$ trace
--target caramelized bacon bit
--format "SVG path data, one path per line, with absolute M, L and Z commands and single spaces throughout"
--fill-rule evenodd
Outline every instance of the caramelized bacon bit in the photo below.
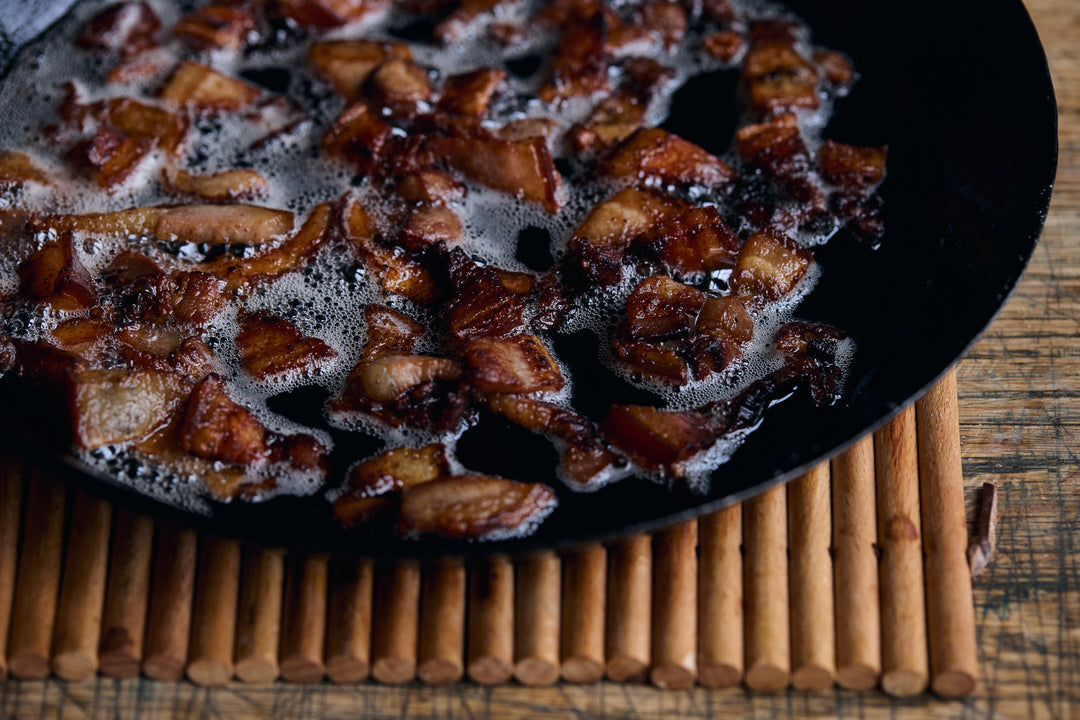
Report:
M 407 202 L 422 204 L 444 204 L 463 200 L 466 194 L 466 190 L 464 186 L 450 175 L 441 171 L 428 168 L 407 174 L 396 184 L 396 189 L 400 197 Z
M 417 355 L 403 355 L 388 353 L 380 356 L 359 368 L 359 378 L 368 397 L 377 402 L 388 402 L 398 399 L 409 390 L 432 380 L 456 381 L 462 376 L 462 366 L 456 361 L 451 359 Z
M 441 43 L 447 44 L 459 39 L 466 33 L 470 26 L 483 17 L 488 16 L 497 8 L 511 0 L 462 0 L 458 6 L 444 19 L 433 28 L 433 37 Z
M 367 14 L 386 5 L 382 0 L 279 0 L 278 8 L 282 15 L 303 27 L 322 29 L 337 27 L 357 21 Z
M 600 426 L 601 433 L 614 445 L 642 466 L 675 478 L 681 477 L 685 472 L 685 464 L 698 453 L 712 445 L 717 440 L 717 434 L 708 416 L 698 411 L 684 411 L 680 412 L 664 411 L 648 406 L 626 405 L 613 405 Z
M 529 202 L 540 203 L 549 213 L 556 213 L 560 207 L 557 196 L 561 181 L 545 139 L 541 138 L 514 141 L 480 138 L 429 137 L 422 145 L 424 156 L 435 162 L 441 162 L 474 181 Z
M 56 345 L 63 349 L 71 351 L 85 358 L 89 358 L 94 347 L 101 340 L 111 335 L 115 328 L 111 320 L 105 317 L 74 317 L 59 323 L 50 331 L 49 335 Z
M 179 154 L 189 126 L 188 120 L 180 114 L 142 103 L 127 97 L 119 97 L 96 103 L 90 109 L 99 122 L 110 126 L 128 136 L 153 140 L 162 151 L 175 157 Z
M 462 356 L 469 370 L 469 378 L 475 387 L 484 392 L 517 394 L 556 391 L 562 389 L 565 383 L 558 366 L 540 339 L 533 335 L 521 334 L 508 339 L 488 338 L 471 338 L 464 343 Z
M 188 379 L 175 373 L 144 370 L 112 369 L 108 370 L 86 370 L 73 375 L 69 391 L 70 415 L 76 443 L 85 450 L 143 438 L 163 425 L 191 391 L 192 384 Z
M 439 101 L 439 108 L 452 114 L 479 117 L 486 115 L 492 97 L 507 75 L 504 70 L 491 68 L 481 68 L 474 71 L 449 77 L 444 84 L 442 95 Z
M 373 70 L 389 57 L 395 57 L 407 60 L 411 59 L 411 53 L 407 45 L 400 43 L 384 43 L 366 40 L 345 40 L 314 43 L 309 52 L 309 60 L 318 74 L 331 83 L 338 92 L 349 102 L 359 99 L 360 90 Z
M 45 302 L 58 311 L 70 311 L 91 307 L 97 304 L 98 296 L 91 276 L 82 263 L 74 247 L 71 233 L 63 233 L 57 238 L 50 241 L 31 255 L 19 266 L 20 290 L 22 294 L 36 301 Z
M 695 288 L 677 282 L 666 276 L 658 275 L 647 278 L 639 283 L 630 294 L 626 302 L 627 316 L 624 328 L 627 335 L 634 339 L 653 339 L 669 337 L 686 333 L 693 327 L 699 311 L 706 300 L 705 294 Z
M 737 32 L 727 30 L 711 33 L 702 38 L 702 48 L 713 58 L 726 62 L 732 62 L 742 49 L 744 45 L 743 37 Z
M 190 205 L 167 209 L 162 213 L 152 233 L 159 238 L 177 240 L 182 242 L 216 244 L 242 243 L 252 245 L 260 245 L 290 232 L 293 228 L 293 212 L 245 204 L 230 204 L 226 205 Z
M 689 203 L 666 193 L 650 189 L 626 188 L 596 205 L 574 233 L 571 243 L 587 242 L 595 247 L 608 248 L 620 252 L 630 245 L 633 239 L 656 224 L 692 208 Z
M 264 312 L 244 313 L 240 320 L 241 330 L 237 336 L 236 343 L 241 363 L 246 371 L 260 381 L 283 379 L 300 375 L 309 375 L 322 369 L 337 357 L 337 352 L 320 339 L 306 336 L 290 321 Z
M 640 98 L 637 93 L 621 89 L 606 98 L 596 106 L 584 122 L 573 127 L 568 135 L 574 151 L 581 152 L 611 148 L 625 139 L 641 127 L 644 121 L 647 104 L 647 99 Z
M 208 202 L 222 203 L 265 196 L 270 191 L 267 182 L 258 172 L 248 169 L 231 169 L 203 175 L 197 175 L 178 168 L 166 167 L 162 173 L 162 188 L 171 195 L 188 198 L 197 198 Z
M 494 271 L 489 268 L 478 266 L 459 249 L 455 248 L 448 254 L 448 268 L 454 292 L 445 316 L 452 337 L 459 341 L 472 336 L 506 337 L 519 331 L 524 325 L 525 303 L 521 297 L 509 291 Z
M 509 122 L 497 129 L 495 134 L 499 139 L 511 141 L 529 140 L 539 138 L 550 144 L 555 133 L 558 129 L 558 124 L 550 118 L 538 117 L 523 118 Z
M 267 432 L 251 411 L 230 399 L 225 390 L 224 384 L 218 376 L 211 374 L 196 385 L 188 401 L 179 436 L 180 447 L 202 458 L 219 461 L 234 465 L 249 465 L 269 457 L 269 452 Z
M 27 182 L 50 186 L 54 184 L 48 174 L 41 169 L 26 155 L 20 152 L 2 151 L 0 155 L 0 191 L 22 187 Z
M 497 268 L 493 268 L 505 287 L 513 293 L 525 297 L 532 295 L 538 284 L 535 276 L 529 273 L 509 271 Z
M 444 446 L 440 443 L 432 443 L 420 448 L 400 447 L 388 450 L 356 465 L 349 472 L 346 482 L 351 492 L 361 496 L 369 497 L 398 492 L 449 474 L 449 464 L 446 458 Z
M 735 11 L 728 0 L 703 0 L 702 5 L 702 9 L 706 17 L 718 25 L 725 26 L 733 22 L 736 18 Z
M 642 18 L 644 26 L 659 34 L 665 48 L 669 51 L 678 46 L 686 32 L 688 23 L 686 11 L 682 4 L 674 0 L 648 0 L 642 7 Z
M 425 331 L 420 324 L 398 311 L 385 306 L 371 304 L 364 307 L 364 316 L 367 333 L 367 339 L 362 351 L 360 363 L 365 364 L 385 354 L 408 354 L 412 352 L 416 344 Z
M 884 176 L 887 150 L 887 146 L 871 147 L 862 147 L 843 144 L 828 140 L 819 149 L 818 160 L 823 176 L 830 182 L 848 191 L 864 191 L 881 181 Z
M 617 336 L 612 342 L 616 358 L 642 376 L 662 381 L 684 383 L 689 379 L 687 361 L 682 357 L 682 341 L 649 341 L 628 339 Z
M 605 176 L 639 182 L 648 179 L 654 179 L 666 184 L 689 186 L 719 187 L 734 178 L 734 171 L 724 162 L 695 145 L 659 128 L 646 128 L 638 130 L 615 149 L 601 165 L 599 171 Z
M 812 253 L 782 233 L 767 228 L 753 235 L 742 248 L 729 282 L 734 295 L 747 305 L 756 307 L 763 302 L 777 300 L 791 291 L 807 271 L 813 259 Z
M 159 44 L 157 37 L 161 21 L 147 2 L 120 2 L 106 8 L 94 16 L 83 27 L 75 41 L 76 46 L 89 49 L 119 52 L 121 59 L 130 58 Z
M 746 84 L 749 104 L 756 115 L 765 116 L 775 111 L 802 108 L 814 109 L 820 105 L 817 92 L 818 70 L 800 55 L 794 45 L 794 38 L 779 38 L 771 35 L 764 39 L 757 29 L 760 23 L 755 23 L 752 33 L 753 41 L 743 62 L 743 79 Z
M 519 483 L 499 477 L 478 475 L 462 475 L 423 483 L 404 490 L 398 520 L 398 531 L 405 535 L 434 535 L 451 539 L 475 539 L 498 532 L 515 531 L 538 521 L 548 512 L 555 502 L 554 492 L 547 485 Z
M 809 178 L 810 161 L 808 152 L 800 134 L 797 118 L 793 113 L 785 113 L 765 122 L 740 128 L 736 135 L 738 150 L 743 157 L 764 170 L 777 181 L 798 201 L 817 207 L 823 205 L 822 192 Z
M 371 174 L 380 169 L 383 150 L 391 134 L 391 127 L 380 120 L 365 102 L 358 102 L 348 106 L 335 121 L 322 140 L 322 148 L 328 154 L 353 165 L 360 173 Z
M 426 70 L 410 59 L 398 57 L 390 57 L 374 69 L 370 74 L 365 84 L 366 94 L 374 105 L 389 107 L 397 114 L 415 114 L 417 103 L 428 100 L 432 95 L 432 88 Z
M 191 61 L 183 61 L 161 91 L 160 96 L 163 101 L 194 111 L 217 111 L 234 112 L 251 106 L 261 94 L 260 89 L 244 81 L 223 74 L 205 65 Z
M 101 187 L 112 190 L 125 181 L 154 148 L 156 141 L 152 138 L 128 136 L 109 126 L 103 126 L 98 129 L 93 138 L 85 143 L 78 144 L 70 153 L 73 160 L 89 167 L 93 172 L 93 177 Z
M 255 29 L 255 19 L 251 13 L 243 7 L 222 3 L 211 3 L 184 17 L 175 26 L 172 32 L 197 50 L 222 49 L 236 52 L 244 46 L 249 36 Z
M 574 97 L 591 94 L 608 88 L 607 67 L 605 52 L 606 29 L 602 12 L 596 12 L 590 17 L 583 17 L 566 27 L 553 60 L 549 76 L 537 94 L 544 103 L 552 103 Z
M 742 303 L 733 296 L 708 298 L 700 309 L 695 326 L 696 333 L 725 337 L 737 344 L 747 344 L 753 337 L 755 324 L 753 320 Z
M 848 59 L 840 52 L 833 50 L 820 50 L 813 53 L 813 59 L 819 66 L 828 82 L 840 88 L 848 88 L 854 83 L 855 77 L 854 68 Z
M 442 242 L 449 244 L 462 240 L 462 224 L 456 213 L 445 205 L 423 205 L 413 210 L 398 236 L 398 244 L 413 251 Z
M 706 206 L 693 209 L 654 225 L 634 239 L 630 249 L 633 254 L 657 264 L 668 273 L 681 277 L 696 280 L 713 271 L 733 266 L 741 245 L 739 238 L 727 225 L 714 206 Z

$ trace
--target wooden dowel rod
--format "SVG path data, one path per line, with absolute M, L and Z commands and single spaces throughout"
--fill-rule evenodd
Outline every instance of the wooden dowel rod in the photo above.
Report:
M 116 678 L 132 678 L 138 676 L 143 653 L 143 643 L 148 607 L 153 551 L 153 522 L 145 516 L 121 508 L 116 511 L 113 524 L 113 538 L 98 652 L 100 671 L 105 675 Z
M 515 657 L 514 676 L 521 683 L 527 685 L 551 685 L 557 680 L 560 672 L 559 655 L 560 622 L 561 561 L 553 551 L 543 551 L 523 557 L 515 567 Z
M 234 541 L 205 536 L 201 541 L 190 647 L 186 671 L 187 677 L 197 684 L 207 686 L 223 685 L 232 677 L 234 641 L 240 577 L 240 546 Z
M 974 692 L 977 678 L 977 658 L 971 578 L 966 556 L 967 536 L 955 371 L 951 371 L 916 404 L 922 516 L 924 539 L 928 631 L 932 691 L 944 697 L 964 697 Z
M 326 638 L 325 664 L 327 675 L 333 682 L 343 683 L 358 682 L 367 677 L 370 669 L 371 628 L 372 624 L 374 571 L 371 559 L 343 560 L 335 561 L 331 566 L 330 595 Z
M 400 560 L 379 569 L 376 579 L 376 597 L 372 644 L 372 674 L 379 682 L 396 684 L 410 681 L 416 676 L 418 633 L 418 612 L 420 581 L 420 569 L 416 560 Z
M 152 679 L 174 681 L 182 678 L 188 653 L 197 555 L 197 536 L 193 531 L 166 525 L 158 527 L 144 650 L 143 672 Z
M 284 575 L 284 553 L 281 549 L 249 547 L 243 551 L 242 574 L 237 619 L 234 674 L 241 682 L 265 684 L 273 682 L 279 674 L 278 650 L 282 613 Z
M 741 505 L 734 505 L 700 519 L 699 526 L 698 657 L 698 672 L 700 684 L 712 688 L 734 687 L 742 681 L 744 657 L 743 624 L 742 509 Z
M 0 452 L 0 680 L 7 675 L 7 656 L 9 621 L 11 617 L 16 579 L 21 508 L 24 479 L 24 468 L 21 462 L 11 457 L 5 452 Z
M 58 677 L 68 680 L 83 680 L 96 673 L 98 665 L 98 647 L 107 573 L 112 510 L 108 503 L 80 492 L 74 496 L 69 535 L 52 648 L 52 669 Z
M 789 599 L 788 580 L 786 493 L 783 486 L 777 486 L 744 503 L 743 528 L 744 532 L 745 660 L 745 683 L 751 690 L 777 691 L 787 687 L 790 671 L 790 644 L 788 606 Z
M 282 625 L 280 658 L 281 676 L 288 681 L 298 683 L 313 683 L 321 681 L 325 673 L 324 659 L 324 643 L 326 628 L 328 573 L 328 560 L 325 556 L 314 555 L 289 560 L 286 587 L 285 613 Z
M 646 680 L 651 656 L 652 568 L 652 537 L 646 534 L 637 534 L 620 539 L 609 548 L 606 625 L 606 676 L 616 682 L 642 682 Z
M 472 567 L 470 571 L 467 675 L 475 682 L 488 685 L 504 683 L 511 678 L 513 665 L 514 609 L 514 572 L 513 565 L 506 556 L 495 555 Z
M 854 690 L 865 690 L 876 686 L 881 676 L 881 635 L 878 576 L 878 561 L 875 549 L 877 538 L 873 437 L 868 434 L 832 461 L 832 492 L 837 678 L 840 686 Z
M 791 683 L 798 690 L 819 691 L 832 687 L 836 680 L 834 600 L 832 559 L 830 555 L 831 535 L 830 467 L 825 461 L 788 485 L 788 526 L 791 647 Z
M 561 672 L 564 680 L 579 683 L 599 682 L 604 672 L 604 624 L 606 569 L 606 551 L 600 544 L 591 544 L 574 550 L 563 557 L 563 583 L 561 599 Z
M 914 407 L 908 407 L 875 434 L 875 461 L 877 484 L 878 544 L 881 552 L 879 585 L 880 593 L 882 636 L 882 688 L 886 693 L 897 696 L 909 696 L 924 692 L 928 682 L 928 665 L 917 452 Z
M 28 485 L 25 521 L 9 635 L 8 667 L 11 674 L 21 679 L 41 679 L 49 675 L 49 657 L 61 576 L 65 503 L 65 489 L 57 482 L 33 471 Z
M 463 561 L 456 558 L 449 558 L 432 563 L 422 571 L 422 577 L 418 677 L 424 683 L 438 685 L 454 683 L 464 676 L 464 645 L 466 602 L 466 573 Z
M 653 576 L 651 682 L 658 687 L 671 689 L 691 687 L 696 675 L 697 591 L 697 564 L 696 551 L 698 531 L 696 520 L 690 520 L 659 532 L 655 537 Z

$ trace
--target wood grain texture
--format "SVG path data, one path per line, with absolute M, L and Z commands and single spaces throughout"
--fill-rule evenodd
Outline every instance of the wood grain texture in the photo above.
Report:
M 119 716 L 269 718 L 304 716 L 398 720 L 402 718 L 624 718 L 698 720 L 711 717 L 831 717 L 911 720 L 957 718 L 1072 718 L 1080 714 L 1080 490 L 1080 194 L 1080 56 L 1075 48 L 1080 26 L 1080 4 L 1073 0 L 1029 0 L 1028 6 L 1045 44 L 1059 104 L 1061 162 L 1047 226 L 1028 272 L 998 318 L 958 367 L 959 410 L 969 522 L 973 520 L 975 491 L 985 481 L 996 482 L 1001 493 L 997 556 L 985 574 L 973 581 L 980 679 L 974 695 L 962 703 L 938 701 L 927 694 L 898 702 L 877 691 L 763 695 L 698 688 L 671 693 L 643 685 L 561 685 L 551 688 L 511 685 L 491 689 L 462 684 L 449 688 L 367 685 L 362 689 L 337 685 L 203 688 L 136 680 L 71 683 L 9 680 L 0 685 L 0 718 Z

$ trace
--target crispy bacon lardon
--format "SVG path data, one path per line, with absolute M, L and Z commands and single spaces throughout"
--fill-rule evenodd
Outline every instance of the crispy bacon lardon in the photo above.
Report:
M 241 329 L 236 339 L 241 363 L 245 370 L 258 380 L 273 380 L 311 374 L 320 371 L 337 357 L 337 352 L 323 341 L 317 338 L 304 336 L 294 324 L 283 318 L 274 316 L 266 312 L 256 312 L 243 314 L 240 319 Z
M 158 45 L 158 35 L 161 25 L 160 20 L 147 2 L 121 2 L 109 6 L 94 16 L 84 25 L 75 41 L 76 46 L 96 50 L 117 52 L 122 59 L 128 59 Z
M 734 177 L 734 172 L 726 163 L 690 142 L 659 128 L 644 128 L 637 131 L 619 145 L 600 166 L 600 172 L 608 177 L 636 182 L 653 179 L 665 184 L 684 186 L 696 185 L 714 188 L 724 185 Z
M 426 482 L 407 489 L 403 493 L 397 523 L 397 530 L 404 535 L 432 535 L 452 539 L 470 539 L 498 533 L 513 532 L 539 521 L 555 504 L 555 495 L 547 485 L 521 483 L 498 477 L 479 475 L 462 475 Z

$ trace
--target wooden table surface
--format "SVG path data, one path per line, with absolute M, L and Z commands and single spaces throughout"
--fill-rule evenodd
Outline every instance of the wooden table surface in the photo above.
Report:
M 984 480 L 999 484 L 1000 514 L 997 559 L 974 584 L 981 686 L 967 702 L 943 701 L 927 696 L 897 702 L 878 692 L 758 695 L 740 691 L 660 691 L 649 687 L 606 684 L 532 689 L 513 685 L 494 689 L 463 685 L 446 688 L 329 685 L 250 687 L 236 684 L 211 691 L 184 684 L 104 680 L 81 683 L 3 681 L 0 685 L 0 718 L 73 717 L 129 717 L 140 711 L 166 717 L 499 718 L 606 717 L 666 718 L 823 716 L 915 718 L 936 717 L 1080 718 L 1080 464 L 1080 0 L 1027 0 L 1047 51 L 1059 105 L 1061 149 L 1057 183 L 1045 232 L 1019 288 L 987 333 L 959 366 L 960 419 L 969 497 Z

